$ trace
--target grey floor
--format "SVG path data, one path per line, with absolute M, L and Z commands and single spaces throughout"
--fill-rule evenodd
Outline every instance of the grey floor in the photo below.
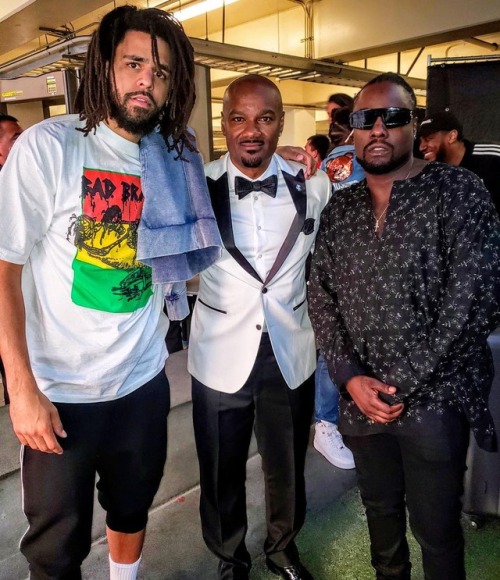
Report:
M 169 419 L 169 448 L 164 478 L 151 511 L 139 578 L 150 580 L 216 580 L 216 560 L 205 547 L 201 535 L 198 512 L 199 493 L 197 464 L 191 421 L 190 381 L 186 369 L 187 350 L 173 354 L 167 362 L 166 370 L 171 385 L 172 407 Z M 18 549 L 18 542 L 26 526 L 21 504 L 18 451 L 19 447 L 10 427 L 7 407 L 0 409 L 0 580 L 24 580 L 28 575 L 26 564 Z M 332 466 L 310 446 L 307 459 L 306 474 L 309 518 L 333 505 L 339 497 L 356 484 L 353 470 L 343 471 Z M 265 535 L 264 522 L 263 489 L 260 460 L 252 444 L 247 469 L 247 495 L 249 520 L 248 547 L 256 565 L 253 579 L 268 576 L 263 571 L 262 543 Z M 103 513 L 97 505 L 94 516 L 93 547 L 83 566 L 83 580 L 104 580 L 108 578 L 107 546 L 103 535 L 104 525 Z M 269 578 L 277 577 L 269 573 Z

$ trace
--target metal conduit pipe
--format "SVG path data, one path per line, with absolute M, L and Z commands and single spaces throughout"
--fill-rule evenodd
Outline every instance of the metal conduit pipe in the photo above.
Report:
M 74 38 L 64 41 L 10 61 L 0 66 L 0 80 L 10 80 L 21 76 L 37 68 L 50 65 L 64 57 L 81 55 L 86 53 L 91 39 L 91 35 L 87 35 Z

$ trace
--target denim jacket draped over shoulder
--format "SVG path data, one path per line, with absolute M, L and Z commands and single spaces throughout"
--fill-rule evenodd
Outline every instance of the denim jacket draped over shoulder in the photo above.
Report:
M 168 147 L 163 137 L 157 130 L 141 138 L 140 144 L 141 182 L 144 195 L 144 205 L 138 229 L 137 259 L 152 268 L 153 284 L 164 284 L 168 316 L 172 319 L 182 319 L 189 313 L 185 287 L 185 282 L 215 262 L 221 255 L 222 243 L 210 201 L 201 155 L 184 147 L 181 157 L 173 148 Z

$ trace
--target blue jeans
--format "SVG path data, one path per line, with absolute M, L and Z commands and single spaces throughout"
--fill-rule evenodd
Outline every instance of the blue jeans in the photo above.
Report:
M 326 362 L 320 350 L 315 375 L 315 420 L 318 421 L 324 420 L 337 425 L 339 417 L 339 399 L 340 395 L 337 387 L 330 378 Z

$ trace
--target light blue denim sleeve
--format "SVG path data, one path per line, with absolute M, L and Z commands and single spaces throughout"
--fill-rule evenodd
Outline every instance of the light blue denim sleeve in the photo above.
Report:
M 187 298 L 186 283 L 184 282 L 177 282 L 163 285 L 167 315 L 170 320 L 182 320 L 188 316 L 190 312 Z

